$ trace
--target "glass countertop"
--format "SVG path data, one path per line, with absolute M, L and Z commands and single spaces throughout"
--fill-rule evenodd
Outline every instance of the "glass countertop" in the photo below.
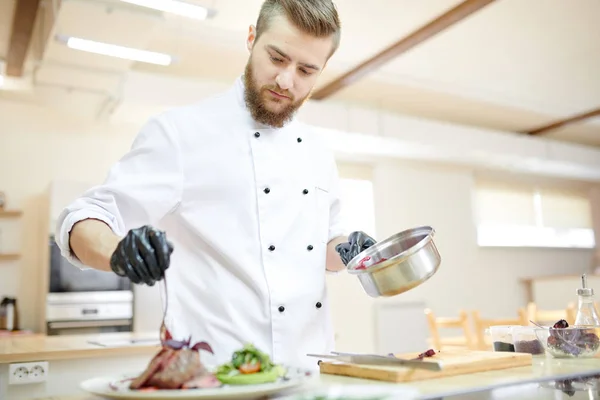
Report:
M 559 400 L 566 399 L 574 400 L 579 399 L 600 399 L 600 374 L 596 374 L 591 376 L 583 375 L 574 376 L 569 378 L 529 383 L 517 384 L 491 389 L 478 390 L 439 397 L 439 395 L 421 397 L 421 399 L 438 400 L 491 400 L 520 399 L 524 400 L 537 399 Z
M 600 358 L 578 359 L 556 359 L 544 354 L 544 356 L 534 356 L 532 365 L 520 367 L 473 373 L 419 381 L 398 383 L 325 374 L 321 374 L 318 380 L 319 393 L 328 387 L 332 392 L 338 389 L 346 395 L 340 398 L 353 399 L 367 399 L 373 396 L 362 397 L 356 390 L 392 395 L 384 399 L 394 398 L 394 391 L 406 391 L 400 398 L 427 400 L 463 400 L 546 399 L 558 400 L 565 399 L 600 399 Z M 327 396 L 318 398 L 331 398 Z
M 470 385 L 458 386 L 439 391 L 432 389 L 431 393 L 424 393 L 418 398 L 425 400 L 494 400 L 517 399 L 527 400 L 534 399 L 550 399 L 554 400 L 571 399 L 600 399 L 600 359 L 554 359 L 547 357 L 535 358 L 532 367 L 516 368 L 512 370 L 506 370 L 491 371 L 475 375 L 471 375 L 471 379 L 479 382 Z M 504 379 L 494 379 L 494 375 L 500 378 L 502 371 L 506 374 Z M 443 379 L 451 381 L 451 377 Z M 455 377 L 455 380 L 464 378 Z

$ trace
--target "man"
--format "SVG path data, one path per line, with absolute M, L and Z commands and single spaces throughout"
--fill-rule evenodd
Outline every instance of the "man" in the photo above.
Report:
M 306 358 L 306 354 L 332 351 L 333 341 L 324 271 L 341 271 L 352 257 L 375 242 L 366 233 L 354 232 L 346 239 L 341 219 L 337 170 L 333 156 L 321 146 L 311 130 L 293 118 L 296 112 L 309 95 L 325 65 L 338 46 L 340 34 L 339 18 L 331 0 L 266 0 L 262 6 L 256 27 L 249 28 L 247 43 L 250 56 L 244 73 L 229 91 L 193 105 L 172 109 L 151 119 L 140 131 L 128 153 L 113 166 L 104 184 L 91 189 L 65 209 L 59 218 L 56 237 L 63 255 L 82 268 L 95 268 L 128 277 L 133 283 L 153 285 L 164 277 L 168 299 L 165 323 L 174 338 L 210 342 L 216 355 L 202 354 L 204 362 L 214 365 L 229 361 L 233 352 L 249 342 L 271 355 L 275 362 L 314 369 L 318 360 Z

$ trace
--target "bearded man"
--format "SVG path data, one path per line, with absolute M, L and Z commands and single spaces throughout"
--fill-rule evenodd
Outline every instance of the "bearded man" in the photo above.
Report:
M 203 355 L 205 363 L 215 365 L 229 361 L 233 352 L 249 342 L 272 357 L 273 362 L 305 368 L 317 368 L 317 360 L 307 358 L 306 353 L 327 353 L 335 349 L 325 278 L 326 271 L 342 271 L 349 260 L 375 241 L 361 231 L 347 235 L 342 222 L 337 168 L 333 155 L 322 145 L 311 129 L 295 119 L 296 112 L 309 96 L 325 66 L 340 43 L 340 21 L 332 0 L 266 0 L 261 7 L 256 26 L 249 27 L 247 42 L 249 57 L 245 70 L 228 91 L 190 105 L 171 109 L 150 119 L 138 133 L 130 150 L 112 167 L 104 183 L 89 190 L 63 210 L 57 224 L 55 237 L 64 257 L 82 269 L 92 268 L 125 277 L 135 284 L 153 285 L 164 278 L 169 300 L 164 323 L 175 339 L 192 338 L 192 342 L 208 341 L 215 353 Z

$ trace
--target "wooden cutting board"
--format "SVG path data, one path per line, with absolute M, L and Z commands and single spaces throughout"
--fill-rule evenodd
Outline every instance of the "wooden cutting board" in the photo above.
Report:
M 320 364 L 320 372 L 324 374 L 340 375 L 368 379 L 392 382 L 407 382 L 439 378 L 486 371 L 487 371 L 532 365 L 532 354 L 523 353 L 461 350 L 447 350 L 437 353 L 433 358 L 442 363 L 442 371 L 433 371 L 397 366 L 360 365 L 328 360 L 323 360 Z M 415 357 L 419 354 L 396 354 L 398 358 L 410 359 Z M 422 362 L 428 362 L 426 357 Z

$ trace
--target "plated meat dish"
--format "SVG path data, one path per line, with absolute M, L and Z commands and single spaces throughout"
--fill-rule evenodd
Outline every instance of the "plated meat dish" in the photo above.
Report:
M 186 340 L 175 340 L 165 325 L 166 306 L 160 331 L 162 347 L 157 354 L 153 357 L 144 371 L 138 376 L 132 379 L 129 385 L 129 389 L 143 391 L 213 388 L 221 387 L 225 385 L 242 385 L 268 383 L 274 382 L 285 375 L 287 369 L 273 363 L 268 354 L 261 351 L 251 344 L 247 344 L 233 353 L 230 361 L 220 366 L 213 372 L 209 371 L 201 362 L 201 350 L 214 354 L 213 350 L 209 343 L 202 341 L 191 344 L 191 337 Z
M 138 390 L 143 389 L 149 390 L 158 389 L 174 389 L 207 388 L 218 387 L 222 385 L 215 375 L 209 372 L 201 362 L 199 350 L 204 350 L 212 353 L 213 351 L 209 344 L 205 342 L 199 342 L 191 345 L 190 340 L 180 341 L 173 340 L 169 332 L 166 331 L 167 339 L 162 341 L 163 348 L 153 358 L 143 373 L 131 382 L 130 389 Z
M 152 359 L 146 369 L 138 376 L 132 380 L 129 386 L 130 389 L 144 391 L 186 389 L 215 388 L 227 385 L 240 385 L 261 384 L 274 382 L 285 375 L 286 369 L 273 363 L 268 355 L 264 353 L 251 344 L 247 344 L 239 350 L 234 352 L 230 362 L 221 365 L 212 373 L 201 363 L 200 350 L 214 352 L 207 342 L 198 342 L 192 345 L 190 340 L 182 341 L 174 340 L 166 330 L 166 339 L 162 341 L 162 348 Z

